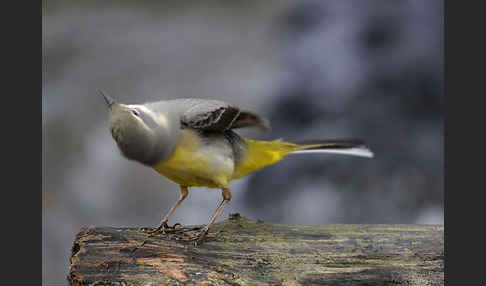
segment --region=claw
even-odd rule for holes
[[[139,228],[139,231],[146,233],[148,233],[154,230],[154,228],[146,227],[143,227]]]
[[[202,231],[196,235],[189,234],[187,233],[183,233],[182,236],[178,235],[176,237],[177,240],[192,242],[193,241],[195,246],[200,245],[203,241],[203,240],[211,238],[217,238],[220,233],[221,232],[210,233],[206,230]]]
[[[155,235],[159,233],[166,234],[168,233],[177,231],[176,227],[182,225],[179,223],[177,223],[172,226],[170,226],[166,223],[168,222],[163,222],[159,227],[155,228],[140,228],[140,231],[147,233],[151,236]]]

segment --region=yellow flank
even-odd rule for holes
[[[234,167],[233,162],[228,163],[222,158],[216,154],[211,154],[211,149],[202,145],[198,136],[195,132],[183,130],[181,136],[174,152],[169,159],[157,165],[152,166],[156,171],[170,180],[182,186],[203,186],[213,188],[227,187]]]
[[[243,157],[238,160],[238,164],[235,166],[232,150],[229,145],[214,141],[212,144],[202,144],[198,134],[185,128],[181,134],[179,141],[173,154],[169,159],[151,167],[156,171],[170,180],[182,186],[203,186],[213,188],[217,188],[228,187],[229,181],[241,178],[264,167],[278,162],[291,152],[311,147],[313,145],[300,145],[284,142],[280,140],[268,141],[257,141],[249,139],[244,139],[247,144],[247,149]]]
[[[268,141],[257,141],[249,139],[245,139],[248,145],[248,150],[244,159],[235,167],[235,171],[231,179],[239,179],[266,166],[276,163],[293,151],[305,149],[305,146],[301,146],[296,144],[284,142],[280,140]]]

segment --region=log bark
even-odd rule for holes
[[[90,227],[82,228],[76,236],[72,249],[71,264],[68,280],[71,285],[115,285],[119,286],[192,285],[444,285],[444,225],[431,226],[417,225],[287,225],[266,223],[232,215],[229,219],[214,225],[211,231],[224,230],[216,238],[212,238],[197,246],[190,242],[177,240],[176,234],[157,235],[152,237],[134,228]]]

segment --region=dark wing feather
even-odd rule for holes
[[[232,106],[222,101],[210,100],[195,100],[191,102],[190,106],[182,116],[181,121],[183,125],[192,128],[209,131],[223,131],[235,128],[258,126],[264,129],[268,129],[268,122],[258,116],[247,111],[241,111],[238,107]]]
[[[239,109],[228,106],[226,107],[219,107],[213,110],[195,114],[191,116],[184,115],[182,118],[182,122],[183,124],[192,128],[211,131],[223,131],[231,128],[232,123],[234,122],[239,113]]]
[[[261,128],[266,131],[270,129],[270,126],[269,121],[255,114],[248,111],[241,111],[237,118],[233,123],[231,128],[241,128],[245,127],[256,126]]]

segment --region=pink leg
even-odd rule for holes
[[[195,244],[201,243],[205,237],[207,235],[210,228],[212,226],[216,219],[223,210],[226,205],[228,204],[231,199],[232,195],[231,190],[228,188],[223,188],[222,191],[223,200],[220,204],[217,209],[214,213],[209,222],[200,233],[196,236],[189,238],[184,238],[181,240],[192,241],[196,240]]]
[[[180,196],[178,200],[171,208],[169,212],[164,218],[161,223],[159,227],[153,230],[148,232],[149,233],[156,233],[161,231],[163,232],[168,229],[175,228],[175,225],[171,227],[167,224],[170,218],[175,211],[178,206],[184,201],[188,194],[188,188],[183,186],[180,186]]]

